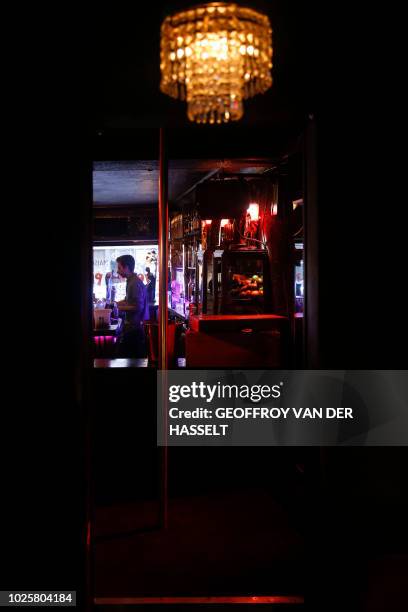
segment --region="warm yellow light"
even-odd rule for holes
[[[272,31],[268,17],[252,9],[228,3],[214,2],[183,11],[164,19],[161,30],[161,91],[175,98],[187,101],[187,112],[189,120],[201,123],[221,123],[240,119],[243,114],[243,100],[265,91],[272,86]]]

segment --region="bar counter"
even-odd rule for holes
[[[123,322],[122,318],[118,318],[116,323],[113,323],[105,327],[101,328],[95,328],[94,326],[93,333],[93,337],[104,336],[118,336],[121,330]]]
[[[235,315],[227,314],[223,315],[200,314],[190,316],[190,328],[196,332],[216,332],[217,330],[224,331],[241,331],[249,328],[254,330],[271,329],[271,325],[280,327],[288,322],[288,318],[283,316],[272,314]]]
[[[271,314],[239,315],[212,315],[200,314],[191,316],[189,321],[190,327],[185,336],[186,346],[186,362],[188,368],[279,368],[288,367],[289,361],[289,342],[290,330],[289,319],[283,316]]]
[[[115,356],[116,344],[123,325],[123,321],[120,317],[116,322],[102,328],[93,328],[94,353],[94,357],[99,358],[111,358]]]

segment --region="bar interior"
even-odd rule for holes
[[[305,310],[304,204],[305,200],[304,147],[298,144],[279,155],[257,156],[257,135],[244,156],[170,159],[163,178],[168,190],[168,200],[159,208],[159,161],[146,159],[115,161],[103,160],[94,162],[93,181],[94,206],[93,287],[94,319],[94,363],[96,367],[126,365],[157,368],[164,340],[160,332],[159,313],[166,313],[166,368],[220,368],[224,367],[271,368],[300,367],[304,366],[304,340],[303,321]],[[135,263],[134,273],[143,284],[149,305],[147,317],[142,320],[143,342],[128,346],[121,341],[126,332],[127,313],[121,310],[121,304],[126,303],[126,279],[118,273],[117,257],[131,254]],[[166,239],[159,248],[159,227],[164,218],[167,228]],[[161,264],[160,249],[166,252],[166,270]],[[161,276],[168,280],[161,284]]]

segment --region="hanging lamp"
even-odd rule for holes
[[[243,116],[243,100],[268,90],[272,84],[272,32],[269,17],[255,10],[230,3],[212,2],[179,12],[166,18],[161,26],[161,91],[170,96],[187,102],[187,114],[190,121],[201,123],[225,123],[238,120]]]

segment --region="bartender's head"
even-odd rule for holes
[[[122,255],[116,259],[118,266],[117,270],[119,275],[125,278],[129,276],[134,272],[135,266],[135,259],[130,255]]]

